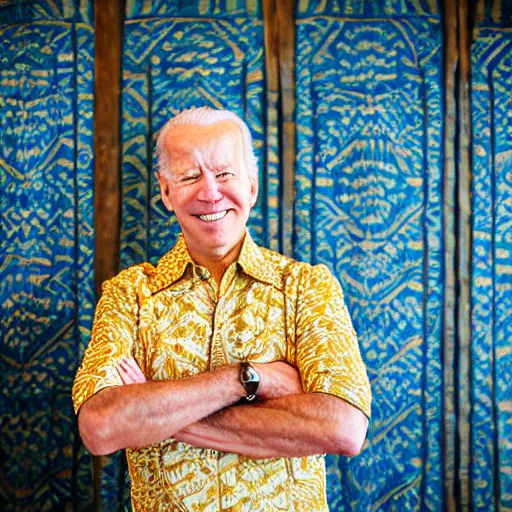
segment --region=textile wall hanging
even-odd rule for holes
[[[471,397],[470,417],[461,417],[464,429],[470,433],[469,446],[462,454],[462,466],[469,474],[468,497],[475,511],[512,511],[512,328],[510,320],[512,309],[512,59],[512,1],[499,2],[488,2],[478,12],[471,51],[472,65],[471,102],[473,132],[472,157],[473,178],[472,189],[473,199],[472,298],[471,353],[472,366],[470,380],[464,389]]]
[[[0,9],[0,170],[2,190],[0,197],[1,232],[0,241],[0,299],[2,307],[0,326],[0,382],[2,393],[0,404],[0,510],[82,510],[92,502],[91,460],[81,449],[70,395],[74,376],[89,336],[94,305],[93,286],[93,165],[92,150],[94,37],[92,1],[42,1],[29,2],[2,2]]]
[[[325,2],[300,1],[297,5],[296,95],[297,147],[294,256],[301,260],[328,265],[342,283],[373,386],[372,426],[366,449],[355,459],[328,457],[328,495],[332,511],[401,510],[442,510],[442,460],[441,445],[442,405],[441,324],[443,305],[442,242],[442,24],[438,6],[435,1],[391,2],[341,0]]]

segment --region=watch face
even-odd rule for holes
[[[244,387],[247,394],[246,399],[250,401],[256,399],[256,395],[260,381],[260,376],[258,372],[248,363],[243,363],[240,374],[240,380]]]
[[[260,377],[259,375],[253,367],[249,366],[247,366],[242,376],[242,380],[247,383],[250,382],[258,382],[260,381]]]

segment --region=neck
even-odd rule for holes
[[[199,253],[196,251],[188,249],[192,260],[198,265],[202,266],[208,270],[216,282],[219,285],[226,270],[232,263],[238,259],[245,238],[245,234],[237,245],[226,251],[221,251],[211,254]]]

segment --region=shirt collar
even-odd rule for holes
[[[245,273],[258,280],[274,286],[279,289],[282,289],[282,277],[281,273],[277,271],[275,263],[271,260],[265,257],[262,250],[253,240],[247,229],[246,234],[242,248],[238,259],[238,263],[242,268]]]
[[[183,234],[180,234],[174,247],[159,260],[156,270],[150,281],[149,286],[151,293],[155,293],[170,286],[180,278],[184,273],[188,264],[195,265],[189,254]],[[282,287],[282,277],[271,260],[265,258],[260,248],[253,240],[247,229],[246,234],[238,260],[238,263],[244,272],[255,279],[274,286],[280,290]]]
[[[159,260],[155,273],[152,277],[148,286],[153,294],[171,285],[183,275],[188,264],[194,264],[188,252],[183,234],[180,234],[174,247]]]

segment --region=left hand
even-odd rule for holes
[[[134,358],[130,356],[131,357],[125,357],[118,363],[117,370],[124,384],[138,384],[147,382],[147,380],[137,364]]]
[[[285,362],[281,361],[267,363],[253,363],[253,365],[260,374],[261,380],[258,390],[258,398],[261,400],[266,400],[284,397],[285,396],[303,393],[303,390],[300,375],[296,368]]]

